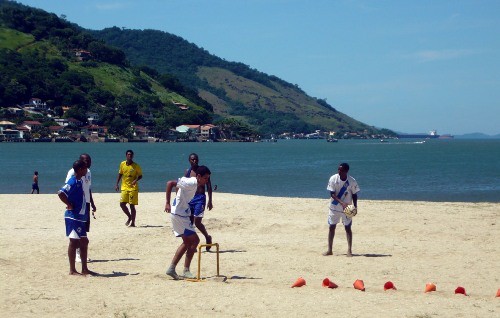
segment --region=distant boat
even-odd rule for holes
[[[384,143],[389,141],[382,139],[381,138],[380,142]]]
[[[338,142],[338,139],[334,138],[331,138],[327,139],[327,142]]]

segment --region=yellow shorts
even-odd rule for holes
[[[131,191],[127,190],[122,190],[121,192],[120,203],[128,203],[132,205],[138,205],[138,191],[136,190]]]

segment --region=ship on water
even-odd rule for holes
[[[397,138],[404,138],[423,139],[452,139],[455,137],[449,134],[439,135],[436,130],[431,130],[430,132],[426,134],[422,133],[416,134],[398,134]]]

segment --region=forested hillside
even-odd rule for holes
[[[0,117],[18,121],[31,118],[14,118],[6,111],[9,107],[26,104],[32,97],[46,102],[50,111],[43,120],[45,127],[53,124],[51,117],[74,118],[86,122],[89,112],[98,114],[99,124],[108,126],[110,133],[120,136],[130,136],[132,127],[139,125],[145,126],[157,136],[163,135],[176,126],[183,124],[216,124],[238,138],[254,135],[268,136],[272,134],[291,133],[310,133],[316,130],[335,131],[339,137],[347,133],[367,136],[380,133],[391,135],[391,131],[377,129],[343,114],[322,100],[309,96],[298,87],[274,76],[269,76],[242,63],[226,61],[177,36],[165,32],[153,30],[125,30],[115,27],[97,31],[86,30],[62,17],[10,1],[0,0]]]
[[[319,129],[327,131],[335,131],[340,135],[345,132],[358,132],[377,133],[381,131],[358,121],[336,110],[323,100],[309,96],[298,87],[274,76],[267,75],[242,63],[226,61],[173,34],[155,30],[131,30],[115,27],[97,31],[91,31],[93,35],[123,50],[134,65],[146,65],[159,71],[173,74],[185,85],[198,91],[200,97],[212,105],[215,114],[220,116],[240,119],[263,132],[281,133],[285,131],[292,132],[309,132]],[[383,131],[387,134],[392,134],[387,130]]]
[[[100,123],[110,127],[110,133],[121,136],[130,135],[130,127],[136,125],[150,126],[151,131],[160,134],[178,125],[186,123],[201,124],[212,122],[212,110],[209,104],[197,96],[196,92],[184,86],[174,77],[166,74],[161,75],[155,70],[145,67],[131,67],[123,51],[106,44],[76,25],[47,12],[7,1],[0,0],[0,101],[3,117],[8,115],[5,109],[12,106],[25,104],[32,98],[38,98],[46,103],[54,116],[63,116],[63,106],[70,108],[64,115],[86,122],[88,112],[94,112],[99,115]],[[181,111],[173,102],[185,104],[187,108]],[[53,123],[48,118],[36,118],[44,121],[47,126]],[[9,118],[20,121],[27,118]]]

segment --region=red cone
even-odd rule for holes
[[[465,289],[464,287],[460,287],[460,286],[455,289],[455,294],[462,294],[466,296],[469,296],[466,293]]]
[[[360,291],[365,291],[364,283],[363,280],[356,280],[353,285],[355,289],[362,290]]]
[[[324,287],[331,288],[333,289],[338,287],[339,286],[335,284],[335,283],[331,281],[327,278],[325,278],[322,283],[323,288]]]
[[[306,285],[306,281],[301,277],[299,277],[291,287],[292,288],[297,287],[301,287],[305,285]]]
[[[396,289],[396,288],[392,282],[390,281],[389,281],[385,283],[384,286],[384,291],[391,289],[397,290]]]
[[[432,283],[428,283],[427,285],[426,283],[425,292],[425,293],[430,292],[436,291],[436,285]]]

